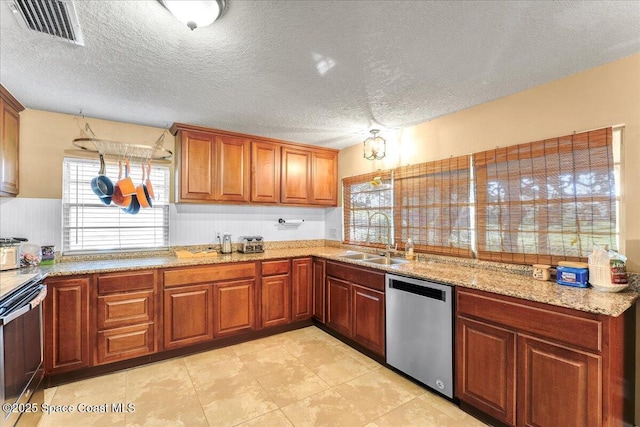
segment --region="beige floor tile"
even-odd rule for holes
[[[234,394],[218,397],[207,404],[202,405],[208,421],[210,426],[232,426],[252,419],[272,411],[278,408],[277,404],[270,398],[264,389],[257,385],[257,387],[244,387],[241,389],[236,389]]]
[[[440,410],[440,405],[436,407],[430,404],[428,399],[424,399],[420,396],[394,409],[377,419],[367,427],[373,427],[377,426],[384,427],[403,426],[401,427],[414,426],[464,427],[486,427],[483,423],[466,414],[457,407],[455,411],[451,411],[452,416]],[[444,403],[454,406],[449,402],[441,398],[440,404]]]
[[[115,395],[125,391],[126,372],[122,371],[115,373],[101,376],[78,381],[58,386],[55,394],[56,398],[69,402],[74,401],[79,397],[86,396],[94,394],[103,393],[108,390],[113,391]]]
[[[335,346],[318,343],[300,343],[296,348],[286,347],[287,351],[291,352],[297,359],[310,369],[314,370],[319,368],[324,365],[332,363],[336,360],[346,356],[344,352]]]
[[[52,387],[44,390],[44,403],[50,404],[57,390],[57,387]]]
[[[129,370],[59,386],[45,390],[45,403],[76,406],[80,403],[94,405],[129,403],[134,404],[135,412],[81,413],[44,415],[39,427],[60,426],[205,426],[234,425],[259,426],[361,426],[374,427],[397,426],[429,426],[480,427],[484,425],[447,400],[419,386],[367,357],[316,327],[307,327],[258,340],[147,365]]]
[[[371,421],[424,393],[424,389],[388,370],[384,368],[383,369],[372,371],[355,379],[339,385],[333,389],[336,391],[357,408],[366,416],[367,421]]]
[[[239,356],[267,349],[272,347],[276,347],[280,346],[280,341],[271,339],[267,337],[235,345],[231,347],[235,353]]]
[[[332,427],[345,426],[356,426],[363,425],[366,421],[365,415],[335,391],[331,389],[296,402],[281,409],[294,426],[299,427],[313,426],[316,427],[328,426]]]
[[[344,383],[367,373],[371,371],[369,368],[360,362],[350,357],[344,356],[340,356],[319,366],[313,370],[321,379],[330,385],[333,386]]]
[[[151,426],[162,425],[207,426],[207,421],[183,359],[173,359],[166,362],[134,369],[127,372],[126,401],[135,405],[135,412],[126,414],[126,426]]]
[[[296,363],[285,368],[277,370],[262,376],[258,376],[257,380],[267,392],[273,401],[280,407],[296,402],[312,395],[328,389],[329,385],[309,369],[300,363]]]
[[[126,381],[127,387],[135,386],[138,384],[143,384],[152,379],[156,380],[164,378],[173,378],[185,376],[188,378],[185,362],[182,358],[176,358],[137,367],[126,371]]]
[[[283,347],[277,346],[239,356],[240,360],[245,364],[245,369],[255,374],[264,375],[286,367],[292,364],[298,363],[297,359]]]
[[[202,352],[184,357],[183,359],[187,367],[193,367],[202,368],[215,363],[225,363],[239,359],[232,347],[224,347],[218,349]]]
[[[67,427],[104,426],[125,426],[125,413],[112,411],[111,403],[120,403],[125,401],[124,390],[116,391],[105,388],[106,391],[79,396],[74,400],[69,400],[70,395],[60,395],[56,394],[51,401],[51,405],[55,407],[68,406],[72,408],[74,412],[69,412],[43,413],[40,421],[38,427],[58,427],[63,426]]]
[[[293,425],[280,409],[273,411],[255,418],[251,420],[244,423],[239,424],[238,427],[250,427],[254,426],[261,427],[292,427]]]

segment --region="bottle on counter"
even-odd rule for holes
[[[414,248],[414,243],[413,243],[411,238],[408,238],[406,243],[405,246],[405,258],[411,260],[415,259]]]

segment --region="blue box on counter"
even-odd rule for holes
[[[559,266],[557,268],[557,284],[563,285],[584,288],[588,287],[588,268],[579,268]]]

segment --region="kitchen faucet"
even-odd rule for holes
[[[370,244],[370,231],[372,220],[377,215],[382,216],[386,221],[387,227],[387,239],[386,248],[384,253],[385,257],[389,258],[392,251],[390,243],[391,239],[391,222],[389,218],[385,213],[381,212],[375,212],[369,216],[366,241],[367,244]],[[379,239],[379,242],[382,243],[381,239]]]

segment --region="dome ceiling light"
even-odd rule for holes
[[[180,21],[186,24],[193,31],[195,28],[208,26],[218,19],[222,14],[225,8],[226,4],[225,0],[157,0],[166,8]]]

